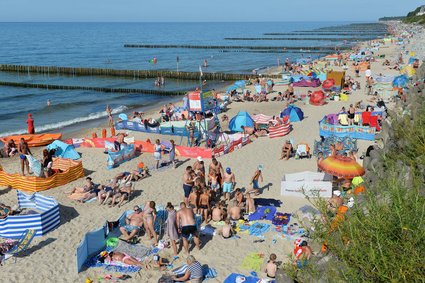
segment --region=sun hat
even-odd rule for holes
[[[332,193],[336,196],[340,196],[341,195],[341,191],[337,190],[336,190]]]
[[[199,162],[203,161],[203,158],[200,156],[198,156],[197,159]]]

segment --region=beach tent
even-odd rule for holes
[[[291,174],[285,174],[281,182],[281,195],[301,197],[304,198],[306,195],[310,197],[323,197],[330,198],[332,195],[332,176],[324,173],[306,171],[304,172],[295,173]]]
[[[57,140],[47,146],[48,151],[49,150],[56,149],[55,156],[63,158],[67,158],[69,159],[76,160],[80,158],[80,156],[76,150],[75,149],[73,145],[67,144],[61,141]]]
[[[60,225],[60,218],[59,205],[53,197],[44,196],[38,193],[30,194],[26,194],[20,191],[17,191],[18,205],[19,209],[27,209],[28,213],[26,214],[10,215],[3,219],[0,219],[0,236],[6,238],[19,238],[27,229],[31,229],[35,230],[36,236],[43,236]]]
[[[247,112],[243,111],[239,111],[237,115],[230,120],[229,125],[229,130],[233,132],[243,132],[242,126],[249,127],[254,127],[254,121],[250,115]]]
[[[297,106],[290,104],[286,109],[281,112],[280,117],[282,118],[288,116],[290,122],[296,122],[300,121],[304,119],[304,114],[302,110],[298,107]]]

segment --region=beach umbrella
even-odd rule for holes
[[[304,114],[302,110],[298,107],[292,104],[290,105],[280,113],[280,118],[282,118],[288,116],[290,121],[292,122],[296,122],[300,121],[304,119]]]
[[[319,169],[328,174],[342,178],[352,178],[364,175],[365,171],[363,167],[350,157],[337,155],[333,156],[330,156],[323,160],[318,164]]]
[[[239,88],[244,89],[246,85],[246,82],[244,80],[241,80],[237,81],[233,84]]]
[[[127,115],[123,113],[121,113],[120,115],[119,113],[119,117],[118,115],[119,119],[121,119],[123,121],[127,121],[128,119]]]
[[[232,86],[227,87],[226,91],[229,92],[233,91],[234,90],[238,89],[238,86],[234,85],[230,85]]]

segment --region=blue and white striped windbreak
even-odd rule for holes
[[[19,238],[26,229],[34,229],[36,232],[36,236],[42,236],[59,226],[60,220],[59,205],[53,197],[48,197],[44,196],[39,193],[35,193],[31,195],[28,195],[20,191],[17,191],[18,201],[18,205],[20,209],[28,209],[31,213],[20,215],[13,215],[0,220],[0,236],[6,238]]]

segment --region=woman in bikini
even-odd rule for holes
[[[139,261],[135,258],[125,253],[112,251],[108,253],[107,251],[104,251],[100,253],[100,258],[99,256],[100,261],[107,262],[115,261],[116,262],[121,262],[128,265],[137,266],[143,267],[143,263]]]
[[[147,202],[144,208],[144,215],[143,213],[144,222],[143,224],[147,234],[150,239],[154,238],[154,242],[156,246],[158,242],[157,235],[154,229],[154,225],[156,218],[156,212],[155,205],[156,205],[154,201],[151,201]]]

